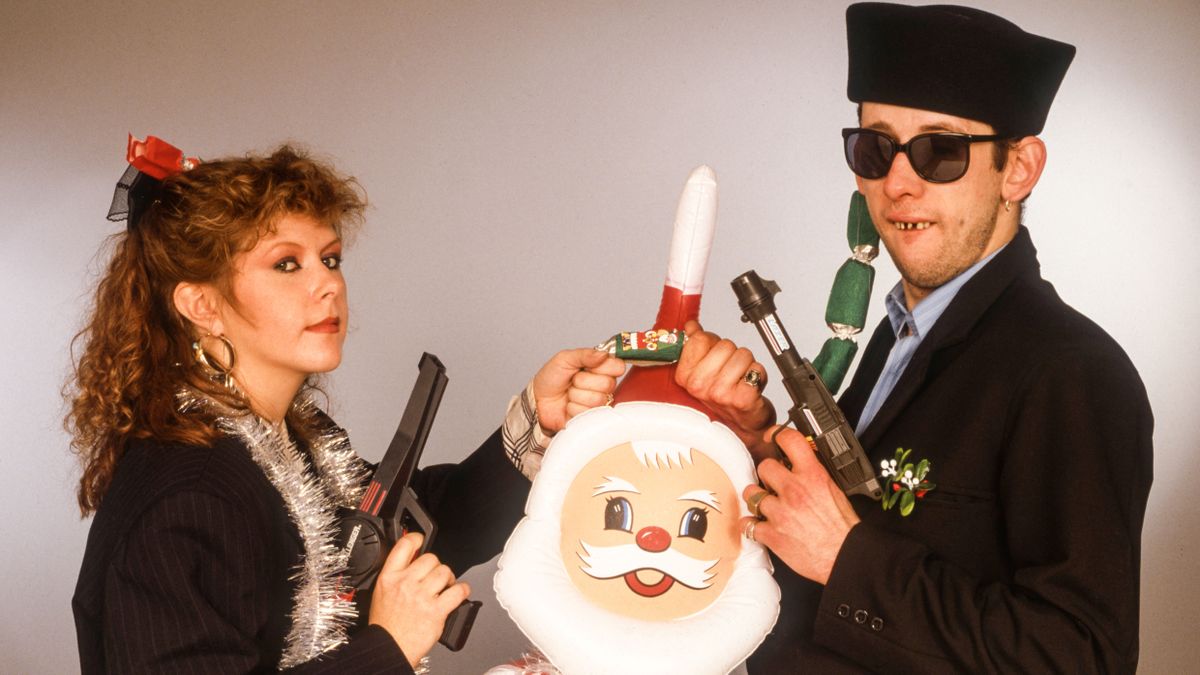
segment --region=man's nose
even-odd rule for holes
[[[883,178],[883,188],[886,196],[895,202],[906,195],[917,196],[924,191],[925,181],[914,170],[906,153],[898,152],[894,158],[888,172]]]
[[[648,526],[640,529],[635,538],[637,545],[643,550],[654,553],[661,552],[669,548],[671,543],[671,537],[667,531],[660,527],[656,526]]]

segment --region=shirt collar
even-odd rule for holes
[[[921,339],[933,326],[959,291],[978,271],[1008,245],[1006,244],[979,261],[950,281],[935,289],[910,312],[907,308],[902,282],[897,282],[885,298],[885,306],[894,334],[898,337],[911,335]]]

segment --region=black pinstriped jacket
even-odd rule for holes
[[[290,578],[301,558],[303,545],[281,497],[239,441],[226,437],[211,447],[194,447],[135,441],[120,461],[111,486],[92,524],[73,601],[82,672],[86,673],[123,672],[263,672],[276,670],[290,625],[289,614],[296,585]],[[521,515],[530,484],[506,459],[498,431],[462,463],[422,468],[413,485],[440,528],[433,551],[458,573],[497,554]],[[360,605],[360,622],[349,643],[319,660],[299,666],[295,672],[410,672],[406,659],[385,630],[364,624],[369,608]]]

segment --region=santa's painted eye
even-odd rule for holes
[[[604,513],[606,530],[622,530],[628,532],[632,530],[632,508],[628,500],[623,497],[616,497],[608,499]]]
[[[706,533],[708,524],[707,509],[703,509],[696,507],[688,509],[683,516],[680,526],[679,536],[684,537],[690,537],[698,540],[703,541]]]

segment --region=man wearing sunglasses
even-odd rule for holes
[[[1153,420],[1142,383],[1122,349],[1099,327],[1066,305],[1041,277],[1030,234],[1021,223],[1022,205],[1037,183],[1048,154],[1039,134],[1075,47],[1025,32],[997,15],[960,7],[862,3],[848,8],[849,98],[859,104],[859,126],[844,130],[845,153],[876,227],[902,278],[887,300],[888,315],[874,334],[840,403],[891,494],[908,491],[909,510],[842,495],[797,432],[784,430],[777,439],[793,466],[767,458],[758,468],[769,495],[752,485],[743,494],[763,518],[745,531],[772,550],[783,595],[780,622],[749,662],[750,672],[1134,672],[1138,657],[1140,535],[1151,478]],[[700,350],[694,350],[678,369],[680,381],[689,381]],[[1038,227],[1072,227],[1086,238],[1086,223],[1037,223]],[[909,453],[896,466],[897,448]]]

